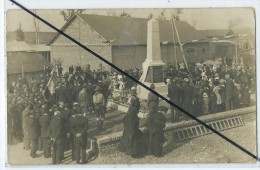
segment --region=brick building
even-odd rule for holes
[[[127,69],[142,68],[142,64],[146,58],[147,34],[147,25],[148,19],[141,18],[106,16],[83,14],[75,15],[60,29],[64,32],[103,57],[117,66],[122,69]],[[226,41],[227,34],[230,30],[226,29],[220,30],[197,30],[186,22],[184,21],[177,21],[176,25],[186,58],[188,62],[195,62],[195,63],[208,60],[213,60],[220,57],[234,57],[235,53],[233,39],[230,42]],[[83,67],[90,63],[92,69],[97,70],[102,64],[104,69],[109,70],[111,69],[105,65],[101,61],[63,36],[58,33],[56,33],[49,43],[51,51],[51,62],[61,62],[66,71],[70,65],[81,65]],[[175,48],[176,50],[177,58],[179,63],[183,63],[183,60],[178,43],[174,49],[172,25],[169,20],[159,20],[159,25],[161,48],[161,54],[163,62],[175,65]],[[236,36],[241,33],[243,34],[251,31],[245,30],[234,30]]]
[[[104,16],[96,15],[81,14],[73,16],[61,29],[61,30],[100,55],[106,58],[106,59],[122,69],[128,69],[141,68],[146,57],[147,33],[147,23],[148,19],[141,18],[121,17]],[[90,64],[92,69],[98,69],[102,63],[99,59],[97,59],[83,49],[77,46],[72,42],[61,35],[58,32],[52,39],[49,44],[51,47],[51,53],[52,63],[57,61],[61,62],[66,71],[70,65],[82,65],[83,67],[87,64]],[[175,63],[174,56],[174,51],[172,33],[172,27],[170,22],[166,20],[159,20],[161,49],[162,58],[164,62],[173,64]],[[189,42],[195,38],[196,34],[196,30],[189,24],[183,21],[177,21],[176,25],[180,36],[181,42]],[[179,48],[176,49],[178,57],[181,62],[181,54]],[[103,68],[110,70],[110,68],[103,64]]]

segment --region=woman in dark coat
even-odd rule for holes
[[[147,118],[146,126],[149,138],[148,141],[148,153],[153,155],[157,157],[161,157],[162,155],[163,148],[163,144],[165,141],[163,129],[164,129],[166,121],[166,117],[164,116],[162,112],[167,112],[168,109],[166,107],[160,106],[158,109],[158,111],[156,110],[152,112],[150,112]]]
[[[137,98],[136,93],[136,89],[132,87],[131,92],[131,96],[129,108],[126,115],[123,120],[124,128],[123,136],[120,142],[118,149],[121,152],[125,152],[126,155],[131,155],[131,157],[137,157],[142,156],[145,152],[146,150],[145,145],[145,141],[143,135],[143,134],[139,128],[139,119],[137,115],[139,111],[140,105],[139,99]]]

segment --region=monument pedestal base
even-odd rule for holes
[[[159,93],[161,95],[165,97],[167,97],[168,91],[168,86],[164,83],[163,82],[157,83],[153,83],[143,82],[143,84],[144,84],[149,87],[150,87],[151,84],[154,84],[155,86],[155,91]],[[139,85],[137,87],[137,92],[138,96],[142,101],[142,99],[146,99],[146,100],[148,99],[148,95],[150,91],[146,90],[146,89]]]

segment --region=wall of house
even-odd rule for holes
[[[142,68],[142,64],[145,60],[147,56],[147,50],[146,45],[140,45],[136,46],[113,46],[112,49],[112,60],[113,64],[114,64],[120,68],[125,70],[129,69],[133,69],[137,68],[141,69]],[[161,55],[163,62],[168,63],[175,65],[174,52],[174,47],[171,45],[161,45]],[[182,62],[182,60],[181,53],[179,49],[177,49],[177,53],[178,61]]]
[[[101,61],[90,53],[74,44],[74,43],[61,35],[56,40],[51,46],[51,62],[54,63],[58,61],[61,62],[63,67],[65,71],[68,71],[69,66],[74,65],[80,65],[83,67],[90,63],[91,69],[96,70],[100,67]],[[94,30],[90,26],[80,19],[76,17],[76,19],[72,21],[70,25],[65,29],[65,33],[81,43],[107,60],[112,62],[111,47],[108,43],[104,43],[106,40]],[[102,63],[104,69],[110,70],[110,67]]]
[[[213,58],[211,57],[213,57],[211,49],[209,43],[188,43],[183,46],[184,53],[187,61],[190,62],[196,63],[201,62],[203,62],[207,60],[212,60]]]

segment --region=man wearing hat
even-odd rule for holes
[[[97,117],[97,127],[98,129],[102,129],[104,119],[105,115],[105,101],[104,96],[101,92],[101,90],[99,86],[97,86],[94,91],[95,92],[93,96],[93,101],[95,113]]]
[[[180,104],[181,96],[181,89],[178,85],[177,83],[178,78],[174,78],[176,79],[173,79],[171,84],[168,87],[168,96],[172,102],[181,107],[180,105],[181,103]],[[179,113],[178,109],[175,109],[175,107],[171,106],[171,121],[179,121]]]
[[[86,84],[83,84],[83,87],[80,91],[78,97],[78,101],[80,105],[80,106],[83,110],[86,115],[87,111],[87,97]]]
[[[33,158],[35,158],[39,156],[36,154],[37,148],[38,139],[39,135],[39,127],[38,120],[36,119],[34,111],[33,111],[31,112],[30,112],[29,116],[25,118],[26,120],[26,129],[28,133],[28,137],[31,144],[31,149],[30,156]]]
[[[233,104],[232,100],[234,89],[234,84],[232,79],[231,79],[229,74],[226,74],[225,77],[226,84],[225,85],[226,94],[225,103],[226,107],[226,111],[230,110],[234,107],[232,106]]]
[[[62,126],[61,117],[60,119],[61,114],[60,111],[56,111],[55,110],[54,115],[51,119],[50,124],[48,130],[49,137],[50,137],[53,149],[52,154],[52,163],[55,164],[59,164],[61,163],[62,149],[62,143],[63,141],[62,136],[63,138],[62,131]]]
[[[183,90],[182,97],[182,105],[184,110],[189,112],[190,114],[191,112],[192,104],[194,96],[194,94],[193,96],[194,90],[192,86],[190,86],[189,81],[189,80],[190,79],[186,78],[184,80]]]

